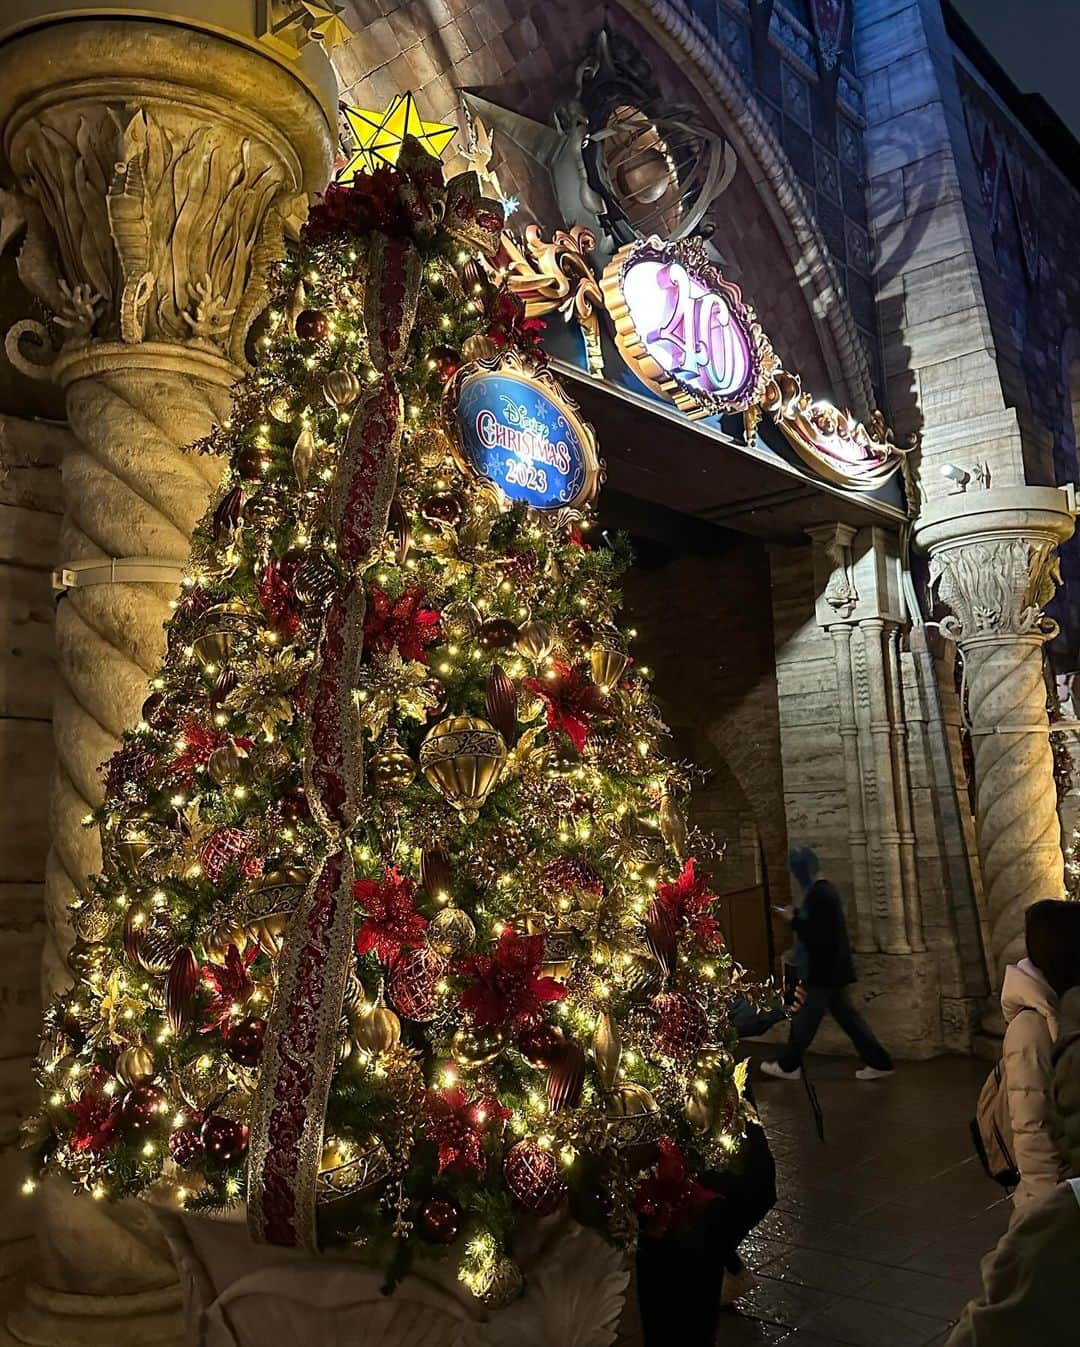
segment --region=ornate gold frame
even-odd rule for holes
[[[508,288],[524,302],[527,317],[541,317],[557,310],[567,321],[576,318],[585,342],[588,371],[592,377],[601,378],[604,372],[599,315],[605,305],[604,294],[588,259],[597,244],[596,236],[584,226],[574,226],[569,231],[555,230],[550,242],[544,240],[539,225],[531,224],[526,227],[524,247],[509,233],[503,234],[503,247],[509,259],[506,274]]]
[[[605,465],[599,456],[595,430],[581,415],[577,405],[552,373],[515,351],[509,351],[493,359],[476,361],[462,366],[447,384],[443,397],[441,418],[456,464],[503,508],[510,508],[515,502],[494,482],[478,473],[463,444],[459,429],[457,410],[462,390],[470,379],[482,374],[497,374],[538,390],[545,397],[556,404],[582,447],[585,475],[583,487],[570,502],[548,509],[529,506],[530,514],[550,527],[556,528],[586,518],[606,477]]]

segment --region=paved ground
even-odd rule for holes
[[[778,1206],[741,1248],[746,1262],[756,1273],[755,1285],[722,1320],[717,1347],[783,1344],[787,1347],[929,1347],[944,1341],[949,1327],[978,1286],[978,1264],[1006,1227],[1010,1208],[973,1158],[967,1124],[987,1068],[982,1061],[954,1057],[900,1064],[893,1079],[867,1084],[854,1081],[855,1058],[811,1057],[810,1070],[825,1116],[826,1142],[819,1142],[803,1085],[771,1080],[753,1072],[754,1087],[778,1166]],[[754,1047],[755,1059],[776,1054]]]

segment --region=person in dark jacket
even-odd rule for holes
[[[848,989],[856,977],[841,897],[835,887],[822,876],[817,854],[809,847],[795,847],[789,855],[789,869],[804,893],[801,904],[783,913],[792,924],[799,943],[806,990],[803,1007],[792,1020],[788,1043],[778,1060],[762,1062],[762,1071],[769,1076],[793,1080],[801,1078],[802,1061],[826,1013],[831,1014],[853,1043],[864,1064],[856,1073],[857,1080],[876,1080],[892,1073],[893,1062],[857,1009],[852,1005]]]
[[[776,1169],[764,1130],[758,1123],[750,1123],[737,1169],[725,1172],[705,1172],[701,1181],[719,1195],[690,1227],[655,1239],[643,1234],[639,1240],[636,1263],[638,1303],[645,1347],[667,1347],[677,1339],[680,1347],[714,1347],[720,1310],[746,1291],[750,1278],[737,1253],[738,1244],[764,1217],[776,1202]],[[728,1008],[729,1022],[739,1038],[758,1036],[786,1018],[790,1011],[778,1004],[762,1008],[737,997]],[[800,1008],[798,996],[791,1013]]]

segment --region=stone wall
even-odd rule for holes
[[[786,825],[780,768],[780,722],[774,659],[767,556],[759,540],[726,533],[723,552],[715,556],[671,558],[658,564],[637,564],[624,584],[627,623],[636,628],[635,655],[653,671],[655,692],[674,735],[674,749],[707,772],[693,820],[729,844],[729,856],[717,874],[723,892],[757,883],[755,844],[759,840],[773,902],[787,902],[789,892],[786,871]]]

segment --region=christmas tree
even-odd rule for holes
[[[343,1241],[399,1277],[413,1257],[454,1251],[463,1283],[490,1305],[508,1301],[521,1284],[512,1256],[515,1220],[563,1207],[623,1245],[691,1218],[711,1196],[696,1176],[736,1163],[748,1114],[724,1012],[737,981],[680,808],[687,773],[661,756],[664,729],[615,619],[625,548],[585,542],[599,464],[548,509],[538,426],[517,422],[522,456],[507,458],[519,499],[495,487],[463,454],[452,416],[470,373],[508,369],[559,399],[538,338],[499,268],[501,213],[468,173],[445,184],[439,162],[408,141],[399,162],[330,189],[280,270],[254,371],[239,389],[232,419],[195,447],[228,458],[222,485],[200,528],[141,721],[108,764],[104,802],[91,822],[101,830],[105,867],[74,908],[73,986],[49,1007],[39,1063],[43,1105],[35,1135],[43,1161],[100,1199],[135,1195],[212,1215],[244,1202],[255,1239],[310,1248]]]

